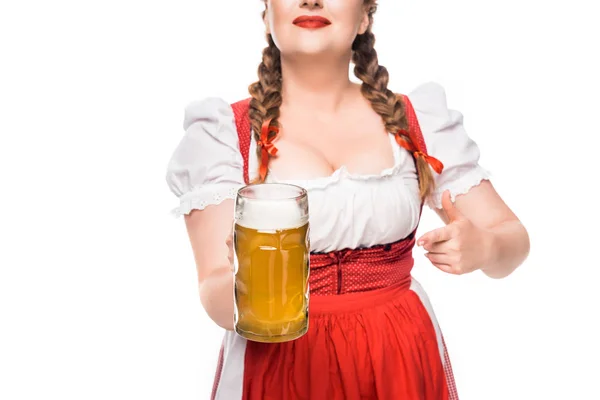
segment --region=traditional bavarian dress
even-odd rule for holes
[[[413,263],[412,251],[422,207],[413,155],[418,151],[430,158],[433,167],[438,159],[444,165],[441,174],[434,173],[437,190],[425,201],[429,207],[441,208],[441,194],[449,188],[453,196],[464,193],[490,175],[479,164],[479,149],[465,131],[460,113],[447,107],[444,89],[436,83],[426,83],[404,97],[410,129],[408,133],[417,148],[406,149],[393,133],[389,134],[395,162],[393,167],[372,175],[352,174],[343,166],[327,177],[305,180],[280,180],[271,172],[266,181],[293,183],[308,190],[311,231],[309,331],[303,337],[287,343],[267,344],[248,341],[231,331],[225,331],[211,399],[226,400],[246,399],[257,400],[353,400],[368,399],[391,400],[427,400],[458,399],[450,361],[440,328],[426,294],[411,274]],[[248,117],[248,99],[231,105],[218,98],[208,98],[189,105],[186,110],[184,124],[185,133],[168,166],[167,183],[181,201],[175,212],[179,216],[235,196],[237,189],[258,176],[261,163],[255,152],[260,144],[253,138]]]

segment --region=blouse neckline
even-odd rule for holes
[[[393,154],[394,164],[392,167],[385,168],[378,173],[351,173],[346,165],[342,165],[328,175],[302,179],[298,178],[279,179],[276,174],[270,168],[268,169],[267,182],[276,182],[293,184],[304,187],[317,188],[324,188],[340,182],[344,180],[365,181],[372,181],[396,175],[405,166],[400,154],[401,148],[396,141],[394,135],[388,132],[388,135]],[[253,133],[251,132],[249,167],[249,171],[257,171],[258,165],[258,159],[256,153],[256,148],[257,144]]]

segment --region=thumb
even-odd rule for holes
[[[454,204],[451,199],[450,190],[445,190],[442,195],[442,207],[446,214],[450,222],[462,219],[464,215],[458,210]]]

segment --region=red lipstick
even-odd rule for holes
[[[304,28],[313,29],[322,28],[327,26],[331,24],[329,20],[323,17],[317,16],[300,16],[293,21],[294,25]]]

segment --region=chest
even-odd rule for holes
[[[337,118],[303,118],[298,115],[284,116],[280,117],[281,129],[275,144],[278,149],[277,157],[272,159],[269,166],[272,172],[282,179],[308,179],[328,176],[342,167],[355,174],[376,174],[393,166],[395,162],[392,138],[386,131],[380,116],[367,113],[356,115],[346,114]]]
[[[381,125],[378,131],[367,124],[365,129],[350,129],[346,132],[330,127],[331,131],[319,129],[326,125],[317,126],[306,124],[309,134],[302,135],[301,123],[287,130],[288,136],[282,135],[289,123],[284,119],[277,144],[278,155],[270,160],[267,181],[294,184],[305,188],[308,193],[311,227],[311,241],[314,251],[330,251],[346,248],[368,247],[377,244],[390,243],[408,236],[418,225],[420,206],[418,183],[415,165],[410,154],[400,147]],[[259,163],[256,141],[251,139],[248,163],[251,180],[257,177]]]

